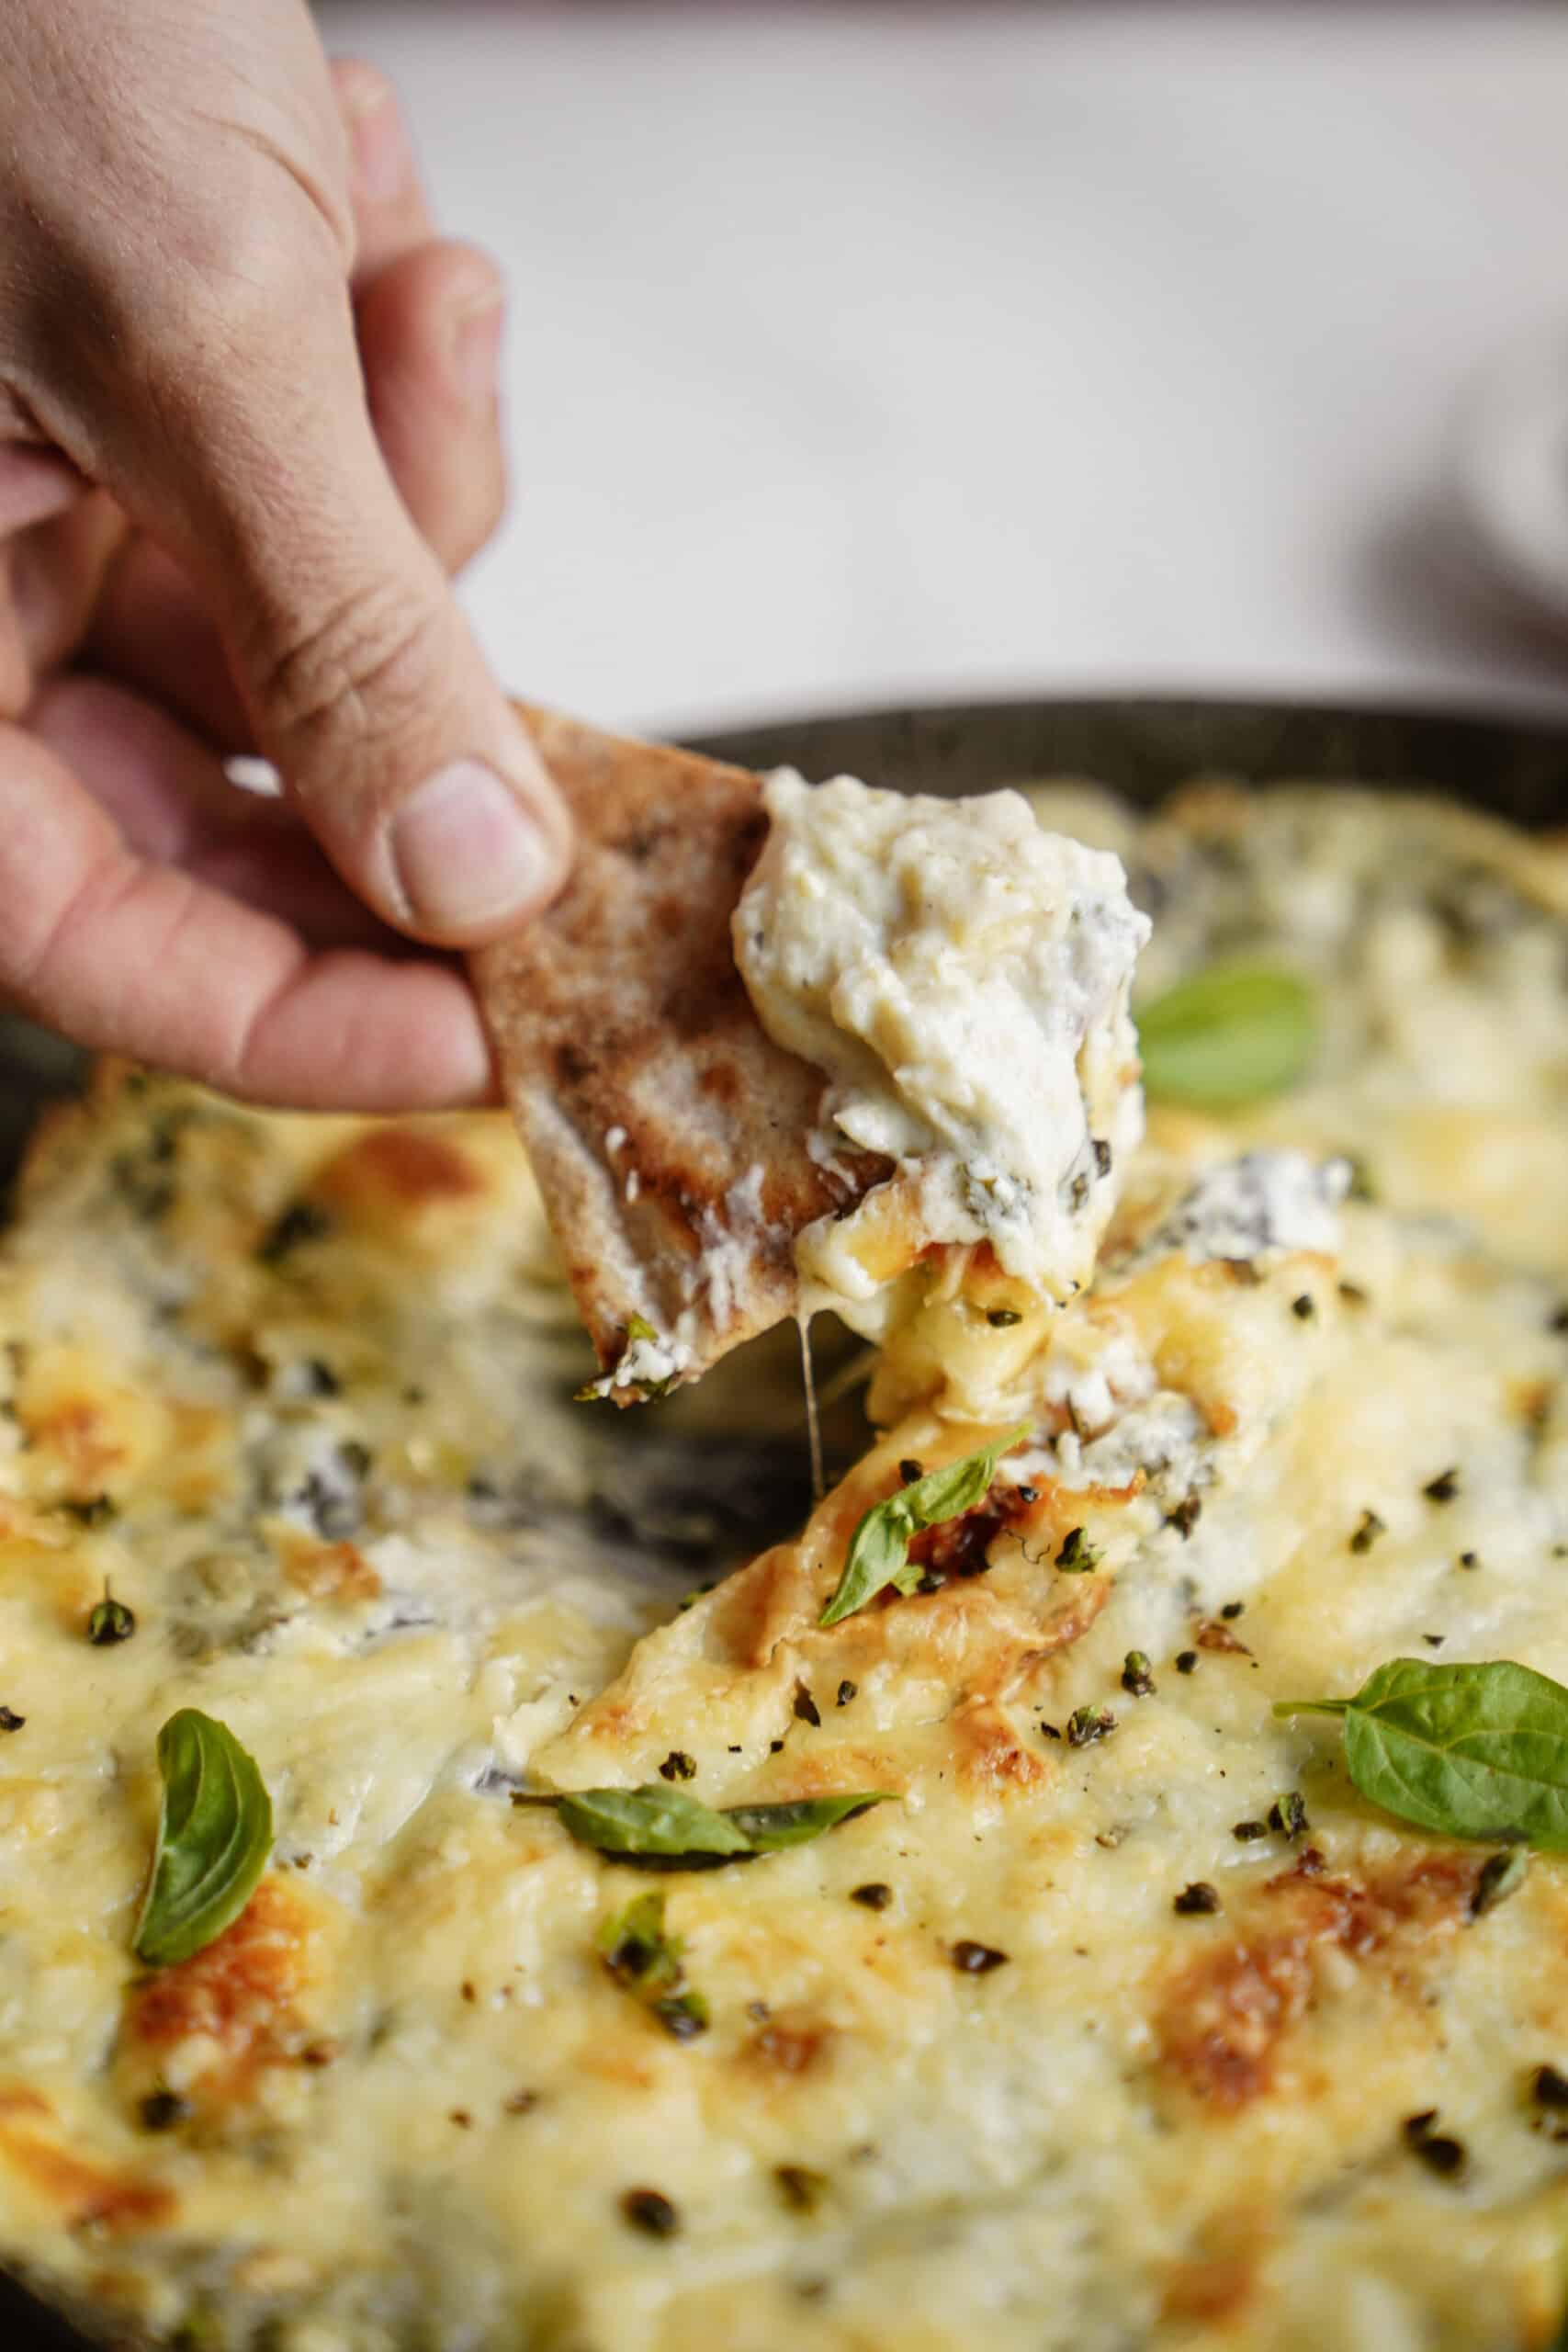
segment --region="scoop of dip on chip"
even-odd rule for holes
[[[1117,1195],[1121,1170],[1143,1136],[1136,1040],[1128,1008],[1134,963],[1151,927],[1131,903],[1119,858],[1042,829],[1022,796],[1007,790],[964,801],[905,796],[842,776],[815,788],[786,769],[764,787],[770,831],[733,918],[736,961],[761,1023],[776,1043],[828,1075],[812,1154],[828,1161],[849,1147],[892,1161],[894,1171],[846,1214],[818,1217],[796,1239],[802,1312],[829,1305],[868,1336],[882,1336],[896,1299],[895,1279],[933,1251],[974,1252],[994,1297],[998,1270],[1032,1300],[1060,1303],[1087,1283]]]
[[[692,753],[608,737],[558,715],[529,709],[528,723],[578,826],[579,854],[568,888],[544,914],[474,958],[502,1078],[603,1374],[592,1392],[627,1405],[694,1379],[731,1348],[784,1319],[830,1304],[863,1332],[882,1337],[946,1299],[987,1329],[1047,1312],[1085,1284],[1142,1123],[1136,1043],[1126,1008],[1134,964],[1149,927],[1132,906],[1116,856],[1045,831],[1017,793],[952,802],[874,789],[843,777],[814,789],[791,774],[762,777]]]

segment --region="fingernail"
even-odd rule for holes
[[[356,79],[346,95],[346,107],[355,180],[361,195],[372,201],[387,201],[397,196],[407,185],[412,173],[413,158],[393,88],[378,76],[367,75],[362,80]]]
[[[454,372],[464,398],[477,407],[487,407],[495,398],[498,384],[500,351],[504,318],[502,288],[493,281],[483,293],[477,293],[457,311],[453,334],[452,353]]]
[[[429,777],[394,818],[389,842],[394,874],[411,919],[427,930],[457,935],[512,915],[523,916],[544,899],[556,875],[557,860],[532,818],[496,772],[477,759],[462,758]]]

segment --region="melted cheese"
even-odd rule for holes
[[[797,1244],[807,1309],[831,1303],[862,1330],[883,1329],[888,1283],[929,1250],[988,1248],[1004,1271],[1032,1294],[1060,1301],[1086,1283],[1117,1194],[1118,1172],[1142,1135],[1136,1047],[1127,1011],[1133,967],[1149,925],[1131,906],[1116,856],[1041,831],[1016,793],[953,802],[874,790],[846,776],[814,788],[785,770],[768,783],[769,836],[734,918],[737,962],[759,1016],[774,1040],[829,1074],[822,1151],[830,1157],[838,1138],[894,1161],[897,1174],[848,1218],[818,1220]]]
[[[795,1533],[804,1449],[771,1439],[773,1358],[739,1360],[640,1425],[570,1405],[585,1360],[507,1131],[488,1117],[377,1127],[233,1112],[179,1087],[124,1081],[46,1143],[0,1269],[0,1700],[24,1722],[0,1736],[0,2247],[106,2332],[249,2352],[958,2352],[1544,2348],[1559,2324],[1568,2213],[1554,2116],[1529,2096],[1537,2066],[1568,2067],[1568,1865],[1540,1855],[1506,1903],[1472,1915],[1481,1852],[1408,1830],[1354,1793],[1332,1724],[1271,1716],[1275,1698],[1349,1691],[1387,1656],[1514,1657],[1568,1680],[1568,1339],[1560,1328],[1563,1245],[1505,1177],[1564,1174],[1563,919],[1541,854],[1404,805],[1280,795],[1125,833],[1135,884],[1176,876],[1155,984],[1247,927],[1319,975],[1330,1053],[1299,1094],[1224,1124],[1161,1112],[1127,1179],[1094,1283],[1061,1308],[1013,1307],[999,1267],[971,1290],[932,1272],[874,1392],[884,1431]],[[278,1825],[273,1865],[240,1921],[191,1962],[148,1980],[128,1948],[154,1833],[156,1726],[186,1703],[231,1723],[265,1772]],[[650,1876],[596,1856],[512,1791],[653,1780],[678,1752],[709,1804],[879,1787],[897,1796],[814,1843],[743,1866]],[[818,1623],[864,1508],[1019,1420],[1030,1430],[974,1519],[931,1534],[923,1590]],[[677,2041],[602,1962],[602,1923],[653,1890],[711,2027]],[[1385,999],[1394,929],[1461,888],[1471,932],[1444,952],[1450,1039]],[[138,1618],[131,1641],[96,1650],[84,1628],[107,1579]],[[1467,2163],[1447,2177],[1422,2161],[1404,2122],[1431,2109]],[[673,2234],[636,2226],[627,2197],[668,2199]],[[1266,1825],[1294,1789],[1312,1826],[1293,1842]],[[1341,1152],[1364,1159],[1377,1199],[1342,1198]],[[1110,1735],[1073,1744],[1077,1710],[1110,1710]],[[1193,1882],[1214,1887],[1216,1912],[1174,1909]],[[1060,1565],[1075,1528],[1099,1563]],[[1155,1687],[1123,1687],[1134,1649]]]

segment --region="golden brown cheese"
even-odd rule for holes
[[[1562,910],[1510,839],[1408,808],[1203,801],[1123,847],[1168,880],[1166,975],[1243,926],[1320,971],[1339,1061],[1283,1102],[1228,1123],[1173,1115],[1134,1171],[1096,1286],[1060,1315],[998,1328],[937,1282],[874,1386],[886,1428],[798,1532],[799,1409],[767,1357],[650,1414],[646,1438],[570,1397],[587,1370],[524,1170],[499,1119],[364,1125],[255,1115],[146,1080],[108,1088],[39,1156],[0,1284],[0,1702],[22,1723],[0,1735],[0,2246],[104,2326],[232,2352],[691,2352],[1126,2351],[1126,2347],[1546,2347],[1559,2324],[1568,2216],[1557,2112],[1532,2094],[1538,2067],[1568,2068],[1568,1874],[1541,1855],[1506,1902],[1474,1912],[1478,1853],[1394,1823],[1354,1793],[1332,1725],[1270,1717],[1275,1698],[1348,1691],[1385,1656],[1516,1657],[1568,1679],[1568,1351],[1555,1260],[1473,1147],[1494,1111],[1521,1169],[1563,1170],[1560,999],[1536,1001]],[[194,1960],[151,1978],[130,1951],[156,1818],[155,1729],[186,1703],[222,1718],[257,1756],[276,1808],[274,1863],[241,1919]],[[886,1787],[897,1798],[798,1849],[728,1868],[653,1874],[599,1858],[513,1792],[652,1779],[713,1803]],[[1021,1420],[1031,1432],[980,1507],[919,1543],[926,1589],[819,1627],[855,1520],[914,1457],[932,1467]],[[1308,1242],[1205,1255],[1193,1201],[1239,1148],[1365,1148],[1379,1199],[1323,1205]],[[604,1923],[652,1890],[709,2027],[678,2040],[600,1956]],[[1442,926],[1442,1025],[1396,1014],[1414,912],[1460,892]],[[131,1641],[95,1649],[85,1624],[107,1581],[137,1616]],[[1463,1114],[1463,1149],[1413,1181],[1410,1137]],[[1405,2129],[1428,2112],[1462,2160],[1445,2172]],[[1267,1823],[1290,1790],[1311,1823],[1294,1840]],[[1075,1528],[1100,1558],[1087,1574],[1059,1560]],[[1075,1742],[1080,1709],[1114,1727]],[[1196,1882],[1218,1909],[1177,1911]]]

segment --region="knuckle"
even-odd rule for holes
[[[325,742],[342,751],[357,740],[385,738],[411,723],[427,701],[439,673],[432,655],[437,619],[428,602],[412,598],[400,582],[344,592],[297,628],[273,639],[245,665],[273,741],[297,756],[310,756]]]
[[[340,113],[347,120],[374,112],[396,99],[396,85],[383,70],[369,60],[355,54],[333,58],[330,63],[330,73]]]

